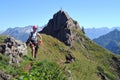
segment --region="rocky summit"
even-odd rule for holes
[[[12,37],[7,37],[4,41],[4,43],[0,44],[0,53],[1,53],[10,57],[9,63],[11,64],[14,63],[19,63],[21,61],[21,57],[27,54],[27,49],[26,44],[18,40],[16,40]]]
[[[77,21],[73,20],[68,14],[67,12],[61,10],[56,13],[54,15],[52,19],[50,19],[46,27],[45,26],[41,32],[42,33],[44,33],[52,36],[65,43],[66,45],[71,46],[72,44],[73,39],[74,41],[74,35],[72,30],[73,28],[81,30],[79,24],[78,25]]]

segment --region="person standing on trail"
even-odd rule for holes
[[[26,43],[28,44],[29,43],[32,50],[32,57],[35,58],[36,58],[37,52],[38,52],[39,44],[41,44],[42,40],[42,36],[37,32],[38,26],[35,26],[34,24],[33,29],[33,30],[30,34],[28,39]],[[40,39],[41,40],[38,40],[38,36]]]

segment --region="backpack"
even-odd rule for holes
[[[35,40],[32,39],[33,35],[33,32],[31,32],[29,37],[26,42],[27,46],[30,42],[31,41],[33,43],[37,43],[37,39]],[[36,35],[37,37],[37,33],[36,31]]]

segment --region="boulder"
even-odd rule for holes
[[[7,74],[0,70],[0,80],[11,80],[11,76]]]
[[[69,53],[67,53],[69,54],[65,56],[66,60],[65,64],[66,63],[68,63],[76,61],[75,60],[75,56],[74,58],[71,52]]]
[[[17,40],[16,40],[12,37],[7,37],[4,41],[4,43],[0,44],[0,53],[4,54],[5,55],[10,57],[9,63],[11,64],[14,63],[19,63],[21,61],[21,57],[27,54],[27,48],[26,44],[21,41]]]

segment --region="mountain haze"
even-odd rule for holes
[[[27,38],[28,40],[29,35],[32,30],[32,26],[27,26],[25,27],[21,27],[9,28],[5,31],[2,33],[0,34],[2,35],[11,36],[19,40],[23,40],[21,41],[26,42]],[[41,28],[40,26],[38,30],[39,30],[40,32]]]
[[[109,33],[109,32],[115,30],[113,29],[117,29],[120,30],[120,27],[114,27],[110,28],[104,27],[100,27],[102,28],[86,28],[84,29],[86,34],[86,36],[87,36],[91,39],[93,40],[94,39],[106,34]]]
[[[95,42],[105,48],[113,52],[113,53],[120,54],[120,31],[117,29],[114,30],[104,35],[99,37],[99,38],[94,39]]]

